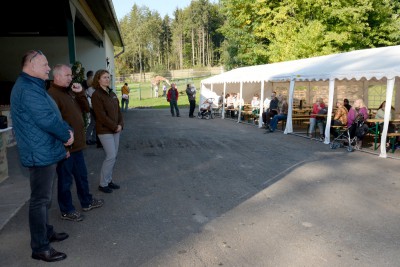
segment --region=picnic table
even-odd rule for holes
[[[379,127],[380,124],[384,122],[384,119],[367,119],[366,122],[368,123],[375,124],[375,127],[370,127],[368,132],[374,135],[374,150],[378,149],[377,148],[377,146],[378,140],[381,134]],[[398,124],[400,123],[400,119],[393,119],[395,120],[390,120],[389,123]]]

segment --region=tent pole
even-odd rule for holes
[[[263,110],[264,106],[263,108],[264,98],[264,86],[265,82],[263,79],[261,82],[261,87],[260,100],[260,104],[258,117],[259,117],[258,123],[258,127],[261,128],[262,128],[262,116]]]
[[[222,112],[222,119],[225,119],[225,112],[226,98],[225,99],[226,93],[226,82],[224,82],[223,89],[223,94],[222,98],[223,97]]]
[[[287,101],[288,101],[288,112],[287,116],[286,125],[285,129],[284,134],[292,133],[293,131],[292,119],[293,105],[293,100],[295,84],[295,80],[293,77],[290,81],[289,94]]]
[[[394,86],[395,78],[391,78],[393,79],[387,79],[386,100],[385,107],[384,124],[381,137],[381,144],[380,146],[381,152],[379,156],[380,157],[386,158],[387,157],[386,152],[386,142],[387,134],[389,123],[391,112],[391,107],[393,91]]]
[[[330,78],[329,81],[329,90],[328,105],[328,109],[326,122],[325,129],[325,135],[324,144],[329,144],[330,142],[330,131],[332,115],[333,107],[333,101],[335,88],[335,80],[334,78]]]
[[[240,84],[240,96],[238,100],[239,100],[239,104],[238,119],[237,123],[240,123],[241,121],[241,117],[242,101],[241,101],[243,94],[242,96],[243,86],[243,81],[241,81]]]

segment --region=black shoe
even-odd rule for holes
[[[70,236],[66,233],[56,233],[55,231],[49,239],[50,244],[52,242],[60,242],[68,238]]]
[[[96,141],[87,140],[86,143],[88,145],[92,145],[96,144]]]
[[[38,260],[42,260],[48,262],[52,262],[64,260],[67,256],[65,253],[59,252],[52,248],[51,249],[46,251],[40,252],[34,253],[36,252],[32,252],[32,258]]]
[[[102,187],[103,186],[99,186],[98,188],[100,192],[101,191],[105,193],[112,193],[113,190],[108,186]]]
[[[120,189],[120,186],[112,182],[111,181],[108,185],[109,188],[114,189]]]
[[[97,148],[103,148],[103,145],[101,143],[97,143]]]
[[[177,116],[178,117],[180,117],[179,113]]]

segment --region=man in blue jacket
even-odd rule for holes
[[[30,50],[22,57],[22,70],[13,87],[11,95],[11,113],[21,164],[29,168],[31,193],[29,207],[29,223],[31,238],[32,258],[49,262],[64,260],[67,254],[57,251],[51,247],[50,242],[57,242],[68,238],[68,234],[54,232],[53,227],[48,221],[50,207],[56,170],[57,162],[67,157],[65,146],[71,146],[74,141],[72,129],[62,118],[56,104],[46,91],[45,82],[49,77],[50,68],[44,54],[38,50]]]

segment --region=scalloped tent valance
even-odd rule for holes
[[[239,82],[249,83],[265,81],[281,81],[293,79],[298,80],[323,80],[336,79],[340,80],[347,79],[349,80],[354,79],[359,80],[364,78],[368,80],[374,78],[378,79],[387,78],[389,79],[400,76],[400,46],[390,46],[387,47],[367,49],[310,58],[269,64],[238,68],[209,78],[201,81],[204,84],[233,83],[241,83]]]
[[[312,58],[317,60],[297,70],[292,70],[285,73],[277,74],[270,77],[270,81],[279,81],[293,79],[303,81],[339,79],[340,80],[346,79],[349,80],[353,79],[358,80],[364,79],[369,80],[375,78],[379,80],[383,78],[392,79],[400,76],[400,46],[392,46],[388,47],[376,48],[360,50],[314,58]]]

